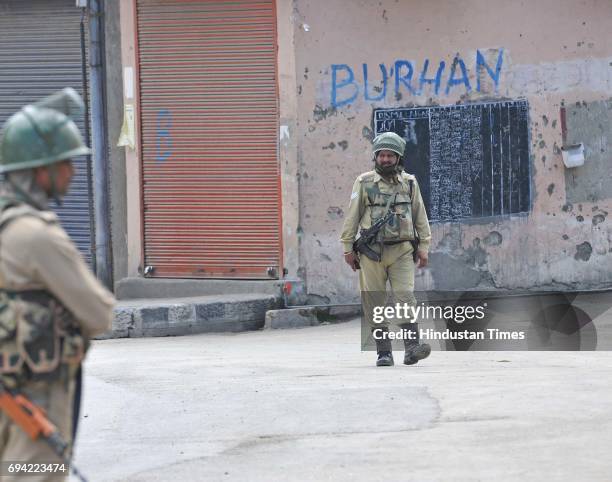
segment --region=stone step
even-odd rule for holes
[[[280,296],[285,292],[289,304],[301,304],[305,302],[304,283],[298,279],[268,280],[230,280],[208,279],[187,279],[153,278],[130,277],[119,280],[115,287],[115,295],[118,300],[171,298],[194,297],[213,295],[240,294],[249,294],[256,293]]]
[[[261,329],[264,325],[266,311],[280,308],[282,304],[281,296],[265,293],[252,293],[250,294],[231,294],[173,298],[143,298],[117,301],[112,332],[101,338],[111,338],[169,336],[213,332],[237,332]]]

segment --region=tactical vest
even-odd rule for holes
[[[59,300],[46,290],[11,291],[0,287],[0,373],[5,381],[12,380],[17,384],[29,380],[52,380],[58,378],[65,368],[76,370],[83,358],[88,347],[88,341],[81,333],[80,326],[72,314]],[[52,223],[42,213],[27,205],[22,204],[17,206],[7,206],[0,215],[0,233],[9,223],[22,216],[34,216],[47,222]],[[1,286],[5,284],[0,272]]]
[[[384,227],[381,231],[381,241],[402,241],[415,240],[415,231],[413,221],[412,202],[413,180],[402,174],[398,174],[402,181],[394,185],[374,181],[374,174],[363,179],[362,184],[367,196],[366,203],[366,211],[364,215],[368,216],[369,209],[370,225],[385,216],[389,205],[396,214]]]

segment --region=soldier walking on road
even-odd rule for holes
[[[426,267],[428,260],[428,252],[431,236],[427,215],[418,184],[415,177],[403,171],[401,159],[404,154],[405,141],[395,133],[383,133],[375,138],[373,142],[375,169],[360,175],[354,183],[341,238],[344,248],[345,260],[353,270],[360,270],[359,279],[362,296],[364,315],[373,333],[377,349],[377,366],[393,366],[391,341],[388,337],[388,321],[377,323],[373,317],[374,307],[385,305],[388,280],[396,302],[405,303],[409,306],[417,305],[414,295],[414,267]],[[417,323],[411,322],[399,324],[404,333],[405,354],[404,364],[411,365],[428,356],[431,349],[428,344],[419,344]],[[354,245],[359,227],[366,229],[381,226],[375,234],[375,242],[362,246],[361,254],[354,251]]]
[[[50,197],[60,203],[67,191],[74,173],[71,158],[90,153],[70,115],[82,107],[82,100],[73,89],[68,88],[35,104],[25,106],[5,122],[0,141],[0,170],[5,176],[0,193],[0,373],[3,385],[23,395],[44,410],[69,446],[70,452],[76,422],[74,401],[80,374],[80,367],[91,337],[110,330],[114,297],[97,280],[47,204]],[[4,462],[59,463],[58,457],[42,439],[32,440],[4,413],[0,413],[0,459]],[[68,475],[48,474],[38,480],[64,480]]]

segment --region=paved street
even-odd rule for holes
[[[375,353],[359,351],[359,323],[355,320],[348,323],[295,330],[265,331],[233,334],[97,341],[91,351],[86,366],[86,382],[76,462],[91,480],[169,481],[392,481],[396,480],[597,481],[610,480],[612,436],[612,352],[437,352],[415,367],[374,368]]]

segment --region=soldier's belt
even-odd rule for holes
[[[383,244],[389,246],[396,245],[408,242],[411,240],[392,240],[390,241],[383,241]]]
[[[412,256],[413,260],[416,264],[417,258],[417,252],[419,244],[419,240],[396,240],[394,241],[383,241],[383,245],[390,246],[396,245],[408,242],[412,245],[413,249]]]
[[[385,207],[386,205],[387,204],[379,203],[370,203],[366,205],[369,207]],[[409,204],[413,204],[409,201],[397,201],[393,203],[393,206]]]

